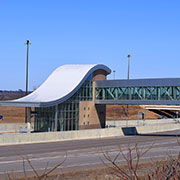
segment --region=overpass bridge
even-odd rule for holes
[[[142,79],[120,80],[107,80],[95,81],[95,104],[116,104],[137,105],[180,105],[180,78],[163,78],[159,79]]]

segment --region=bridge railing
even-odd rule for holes
[[[98,100],[141,100],[147,100],[145,101],[152,100],[162,100],[176,101],[180,100],[180,86],[177,87],[171,86],[167,87],[96,87],[95,90],[95,99]]]

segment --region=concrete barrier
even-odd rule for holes
[[[23,133],[3,134],[0,135],[0,145],[20,144],[31,143],[49,142],[58,141],[72,140],[87,139],[102,138],[106,137],[123,136],[123,132],[122,132],[121,128],[110,128],[106,129],[96,129],[86,130],[74,131],[54,132],[33,133],[26,133],[28,134]]]
[[[74,131],[54,132],[33,133],[16,133],[4,134],[0,134],[0,145],[25,144],[28,143],[41,143],[45,142],[62,141],[75,140],[90,139],[94,139],[112,137],[124,136],[122,129],[122,128],[118,127],[120,128],[116,128],[96,129],[84,130]],[[132,134],[132,130],[128,131],[126,131],[125,135],[133,135],[144,134],[161,132],[165,131],[180,130],[180,123],[171,123],[167,124],[154,124],[143,126],[134,126],[133,132]],[[134,129],[136,129],[138,133],[134,133]]]

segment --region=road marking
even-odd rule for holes
[[[89,156],[91,154],[96,155],[100,155],[107,151],[107,149],[105,148],[101,150],[100,150],[93,148],[91,149],[95,151],[87,152],[80,152],[76,154],[71,153],[74,152],[76,152],[76,150],[70,151],[67,152],[67,157],[82,157]],[[51,153],[46,153],[42,155],[45,157],[40,157],[32,158],[34,157],[29,158],[30,155],[33,156],[32,154],[29,154],[27,155],[30,161],[35,161],[50,160],[60,158],[65,158],[66,156],[66,154],[65,154],[54,156],[53,157]],[[154,147],[150,148],[149,152],[160,152],[167,151],[167,154],[170,151],[179,151],[180,149],[179,145],[175,146],[172,146],[175,148],[169,147],[164,147],[163,151],[162,148],[163,147]],[[26,161],[26,156],[24,156],[24,160],[23,159],[13,160],[5,161],[1,161],[0,164],[18,163],[22,163],[20,162]],[[119,148],[111,148],[111,150],[108,150],[109,155],[110,154],[113,153],[117,153],[119,152]],[[149,145],[140,145],[142,146],[138,146],[143,152],[143,149],[146,150],[146,147],[149,147]],[[125,154],[126,153],[128,152],[127,148],[123,147],[122,146],[122,150]],[[167,144],[169,145],[170,143],[165,142],[160,144]],[[2,157],[1,159],[3,160],[8,157]],[[161,145],[159,144],[158,143],[156,144]],[[59,152],[54,153],[55,154]],[[48,154],[50,156],[47,156]],[[174,142],[170,142],[172,143]],[[39,155],[41,155],[40,153]],[[46,156],[44,156],[45,154]]]
[[[99,162],[91,163],[92,164],[86,163],[80,164],[76,165],[78,164],[71,165],[67,165],[66,166],[64,165],[63,167],[63,164],[56,169],[65,168],[79,167],[86,166],[99,165],[101,164],[102,166],[102,162],[100,160]],[[17,171],[12,171],[0,172],[1,175],[5,175],[7,173],[24,173],[24,170],[15,170]],[[149,162],[152,158],[150,157],[143,157],[142,156],[141,161],[144,160],[149,160]],[[164,155],[160,155],[156,156],[153,156],[153,158],[162,158],[164,159]],[[115,161],[118,163],[122,162],[126,162],[126,160],[124,159],[119,160]],[[35,169],[38,171],[45,170],[45,168],[37,168],[39,169]],[[30,172],[34,170],[31,169],[26,169],[26,172]],[[47,170],[50,169],[51,169],[55,166],[51,166],[46,168]],[[178,155],[176,154],[171,154],[172,156],[174,155]]]
[[[29,158],[30,161],[36,161],[45,160],[54,159],[60,158],[64,157],[63,158],[67,156],[64,156],[60,155],[60,156],[49,157],[35,158]],[[23,159],[19,160],[8,161],[4,161],[0,162],[0,164],[4,164],[13,163],[26,161],[26,159],[25,157],[23,161]]]

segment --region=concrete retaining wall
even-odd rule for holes
[[[25,123],[0,123],[0,133],[9,132],[19,132],[21,128],[22,129],[27,128],[27,124]],[[33,125],[32,128],[33,130]]]
[[[154,124],[158,125],[167,124],[171,124],[176,121],[179,121],[180,123],[180,119],[179,118],[177,119],[157,119],[153,120],[155,119],[151,120],[132,120],[124,121],[126,120],[110,121],[106,121],[106,125],[116,127],[121,127],[136,126],[152,125]]]
[[[156,124],[148,126],[136,126],[137,132],[140,134],[154,133],[159,132],[171,131],[176,130],[180,130],[180,123],[175,124],[173,123],[169,124],[164,124],[158,125]]]

